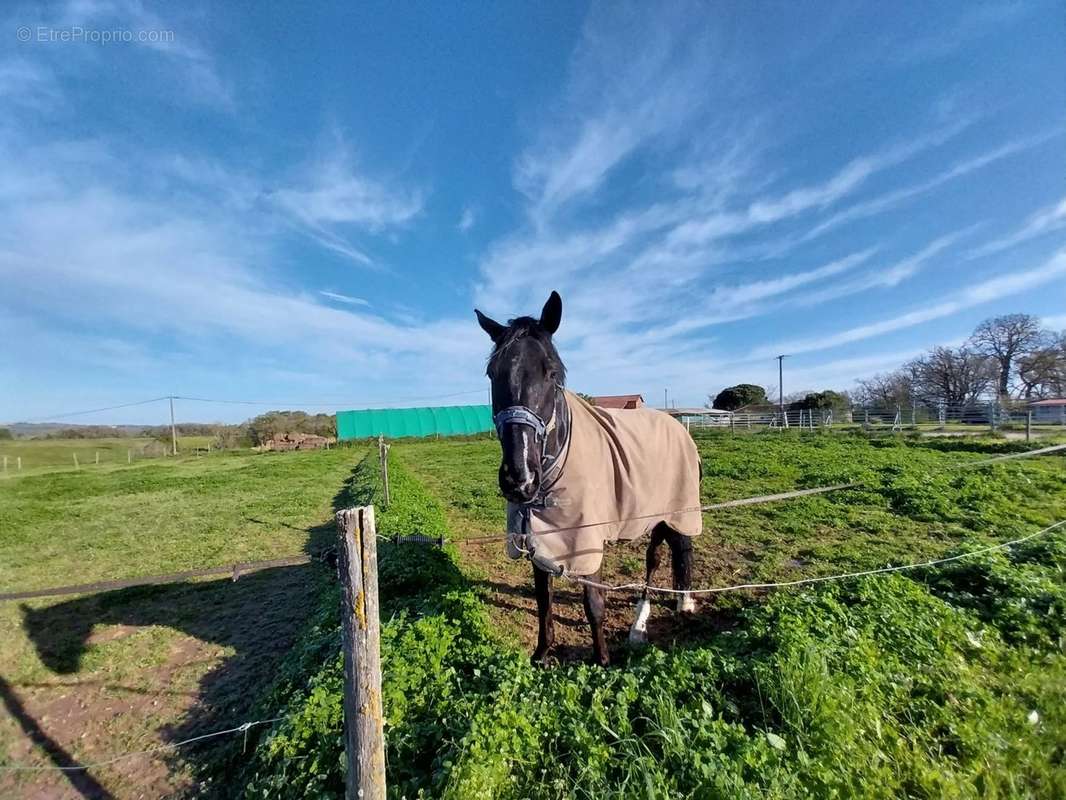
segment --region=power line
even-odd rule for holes
[[[68,417],[79,416],[144,405],[163,401],[169,399],[169,395],[145,400],[93,409],[59,413],[50,415],[23,420],[25,422],[32,423],[64,418]]]
[[[267,406],[288,406],[292,407],[305,406],[316,406],[320,407],[345,405],[366,407],[391,405],[397,403],[444,399],[482,393],[485,389],[480,388],[457,392],[434,395],[398,397],[393,399],[356,403],[351,403],[345,399],[337,399],[326,401],[273,401],[228,399],[191,396],[169,395],[138,401],[91,409],[58,413],[22,420],[27,423],[47,422],[70,417],[81,416],[144,405],[169,400],[177,400],[234,405]]]
[[[350,405],[361,406],[388,405],[400,402],[410,402],[441,399],[484,393],[484,388],[475,389],[436,395],[399,397],[388,400],[368,401],[358,403],[351,403],[346,399],[336,399],[328,401],[279,401],[241,400],[187,396],[174,396],[174,400],[179,400],[225,404],[263,406],[325,406]]]

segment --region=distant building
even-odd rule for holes
[[[729,425],[733,412],[702,407],[677,407],[666,409],[666,413],[673,417],[688,427],[703,427]]]
[[[1029,407],[1033,414],[1033,421],[1040,423],[1059,423],[1066,424],[1066,398],[1052,398],[1050,399],[1040,400],[1029,403]]]
[[[596,396],[591,398],[592,403],[595,407],[610,409],[634,409],[644,406],[644,400],[642,396],[638,394],[631,395],[603,396]]]
[[[302,433],[284,433],[275,435],[273,439],[266,442],[257,449],[264,451],[283,451],[317,449],[325,448],[336,442],[334,438]]]

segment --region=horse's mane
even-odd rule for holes
[[[506,332],[496,344],[488,359],[487,374],[492,374],[500,360],[515,343],[522,339],[529,339],[537,343],[555,374],[557,382],[561,385],[565,385],[566,369],[552,341],[551,336],[542,328],[537,319],[526,316],[509,320]]]

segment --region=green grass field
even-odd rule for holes
[[[276,663],[303,624],[326,573],[319,565],[266,571],[233,583],[225,579],[0,605],[0,670],[5,690],[45,731],[79,757],[93,758],[170,741],[227,724],[248,709]],[[361,452],[343,448],[326,451],[173,457],[77,470],[33,472],[0,482],[0,592],[155,574],[312,552],[332,540],[334,503]],[[142,758],[121,762],[98,777],[117,796],[132,796],[144,780],[152,797],[178,790],[188,771],[179,761]],[[10,708],[0,711],[0,761],[51,764],[40,748],[32,746]],[[16,796],[35,786],[65,797],[63,776],[0,773],[0,796]],[[50,453],[85,443],[48,443]]]
[[[331,539],[334,508],[364,502],[379,503],[379,532],[444,534],[453,542],[444,549],[381,544],[382,649],[390,796],[477,798],[875,797],[1056,798],[1066,794],[1066,662],[1061,635],[1066,617],[1066,531],[936,569],[768,593],[742,592],[702,599],[697,616],[678,620],[662,602],[654,609],[650,648],[632,650],[623,643],[634,597],[611,594],[609,631],[615,663],[609,670],[585,666],[589,643],[577,591],[559,582],[558,665],[539,671],[528,664],[533,615],[528,563],[505,560],[501,544],[464,544],[464,540],[502,530],[503,504],[495,488],[498,444],[486,441],[397,442],[390,460],[391,507],[381,509],[377,463],[361,449],[160,459],[131,467],[29,474],[0,483],[0,588],[9,589],[143,574],[314,550]],[[25,716],[77,757],[99,757],[256,718],[284,716],[280,723],[178,758],[142,758],[94,771],[92,777],[117,795],[335,797],[343,785],[337,589],[321,566],[268,571],[239,581],[217,580],[0,606],[0,674],[24,713],[0,712],[0,762],[52,763],[26,736]],[[1027,447],[1019,442],[786,433],[699,435],[705,502],[860,479],[863,489],[708,514],[697,547],[697,586],[813,576],[923,560],[1025,535],[1066,515],[1066,464],[1061,454],[963,470],[958,466]],[[0,794],[63,793],[67,778],[33,774],[0,777]],[[613,549],[605,562],[608,580],[641,577],[644,551],[639,543]]]
[[[126,466],[130,463],[161,456],[145,454],[144,448],[156,440],[143,437],[116,437],[95,439],[28,439],[0,440],[0,459],[7,456],[7,471],[0,474],[0,479],[51,470],[62,471],[74,468],[74,457],[77,457],[79,468],[88,469],[103,467]],[[197,449],[208,449],[214,438],[207,436],[184,436],[179,438],[179,456]]]

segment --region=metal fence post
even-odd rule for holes
[[[341,607],[345,682],[344,689],[345,746],[347,759],[346,800],[384,800],[386,793],[380,654],[380,620],[378,598],[376,531],[373,505],[342,510],[336,516],[338,539],[338,571],[342,585]]]

